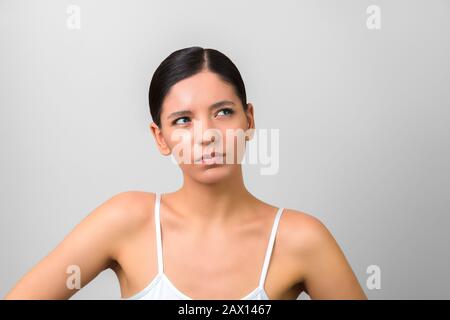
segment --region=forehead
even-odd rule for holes
[[[190,77],[182,80],[172,86],[165,98],[162,107],[162,114],[166,114],[169,112],[188,109],[193,110],[206,107],[218,101],[225,100],[230,100],[238,104],[239,100],[235,93],[234,89],[232,85],[224,81],[216,74],[209,71],[203,71]]]

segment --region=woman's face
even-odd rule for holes
[[[206,183],[216,182],[231,175],[233,171],[238,169],[245,151],[246,137],[250,138],[254,127],[253,107],[249,102],[247,111],[244,111],[242,104],[235,92],[233,86],[222,80],[217,74],[205,70],[193,76],[180,81],[171,87],[162,104],[160,128],[152,122],[150,126],[162,155],[172,155],[185,174],[198,181]]]

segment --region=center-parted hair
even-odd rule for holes
[[[222,53],[214,49],[208,48],[204,48],[197,46],[193,46],[175,51],[162,61],[155,71],[151,80],[149,91],[149,105],[152,118],[156,125],[161,126],[161,120],[162,104],[171,87],[180,81],[203,71],[207,70],[216,74],[224,81],[233,86],[236,94],[239,98],[245,111],[247,110],[247,102],[245,86],[239,71],[233,62],[226,56]]]

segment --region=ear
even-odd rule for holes
[[[246,116],[248,125],[246,129],[247,131],[248,129],[248,139],[246,136],[246,140],[251,140],[253,137],[255,128],[254,109],[252,103],[247,103],[247,105]]]
[[[159,150],[161,154],[166,155],[164,156],[170,155],[171,151],[167,145],[163,136],[161,129],[153,122],[151,122],[149,126],[150,129],[154,137],[157,144]]]

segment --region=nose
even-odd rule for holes
[[[201,159],[203,154],[212,152],[216,152],[223,153],[224,151],[222,132],[215,126],[214,121],[211,121],[208,117],[202,120],[204,121],[197,120],[196,124],[194,120],[194,144],[193,148],[194,158]]]
[[[220,132],[216,127],[215,129],[214,125],[207,119],[203,121],[194,122],[194,126],[197,126],[197,128],[194,127],[195,143],[202,146],[203,147],[207,146],[212,143],[217,142],[220,140]]]
[[[201,142],[200,144],[205,147],[212,143],[216,140],[216,138],[215,136],[207,133],[211,131],[206,131],[204,134],[203,139],[202,137]]]

